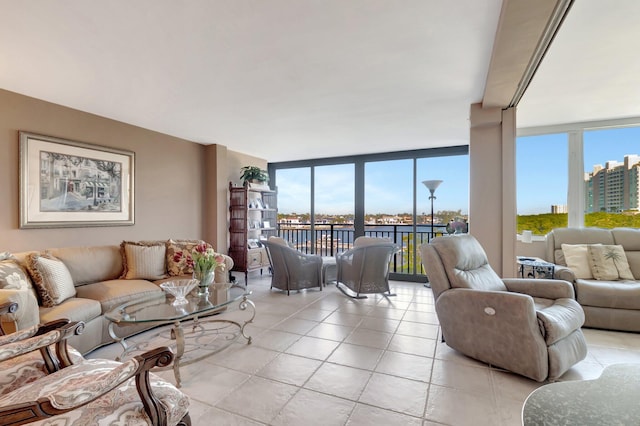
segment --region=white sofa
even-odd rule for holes
[[[19,288],[0,288],[0,303],[15,302],[19,304],[17,312],[2,316],[2,327],[10,332],[57,319],[65,318],[74,321],[83,321],[86,325],[83,333],[70,339],[70,344],[83,354],[103,345],[113,342],[108,332],[108,321],[103,315],[118,306],[131,300],[140,299],[161,293],[160,283],[177,278],[167,273],[167,265],[164,270],[165,277],[157,276],[157,279],[121,278],[126,269],[126,261],[121,246],[117,245],[62,248],[50,249],[46,252],[63,262],[70,274],[75,288],[75,295],[49,307],[42,306],[42,298],[36,290],[31,276],[25,272],[27,283]],[[38,252],[13,253],[13,257],[26,272],[29,254]],[[117,329],[122,335],[127,336],[149,328],[149,326],[130,326]],[[216,270],[216,282],[226,281],[226,274]],[[225,255],[225,270],[230,271],[234,261]],[[158,245],[166,243],[161,240]]]
[[[546,235],[546,260],[555,264],[554,273],[555,278],[573,282],[577,300],[582,306],[586,317],[585,326],[589,327],[616,330],[640,332],[640,229],[624,228],[607,229],[597,228],[557,228]],[[622,245],[629,267],[634,279],[604,280],[577,278],[575,272],[568,268],[562,248],[562,244],[576,245],[585,244]]]

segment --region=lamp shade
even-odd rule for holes
[[[437,188],[443,181],[441,180],[426,180],[422,182],[432,195],[434,193]]]

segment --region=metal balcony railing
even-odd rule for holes
[[[413,225],[365,225],[365,236],[387,238],[399,246],[400,250],[393,258],[391,272],[399,274],[424,275],[424,270],[420,261],[418,248],[422,243],[427,243],[433,238],[446,232],[446,225],[436,224],[431,232],[431,225],[417,225],[415,235],[413,231]],[[355,236],[355,231],[352,225],[331,223],[327,224],[315,224],[313,236],[311,230],[311,224],[307,223],[294,225],[279,223],[278,228],[278,235],[290,243],[301,252],[333,257],[337,253],[344,252],[352,247]]]

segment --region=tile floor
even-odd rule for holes
[[[392,288],[398,295],[390,299],[375,296],[362,300],[348,299],[333,286],[326,287],[324,291],[310,290],[287,294],[269,289],[270,277],[250,276],[249,285],[257,310],[255,321],[246,328],[253,339],[251,346],[241,340],[216,355],[182,368],[183,391],[191,397],[190,414],[194,425],[386,425],[520,425],[521,407],[527,395],[541,384],[485,365],[455,352],[439,340],[439,329],[431,291],[420,284],[392,282]],[[640,363],[640,334],[584,329],[590,350],[587,358],[565,374],[560,380],[597,378],[606,365],[624,362]],[[92,352],[88,357],[115,358],[120,346],[111,345]],[[246,312],[232,311],[221,315],[246,318]],[[166,371],[158,373],[174,383],[173,373]]]

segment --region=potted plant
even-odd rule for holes
[[[244,186],[248,183],[257,183],[262,184],[268,182],[269,178],[267,171],[263,170],[256,166],[246,166],[241,168],[242,173],[241,176]]]

